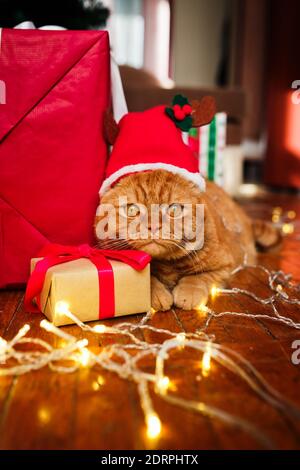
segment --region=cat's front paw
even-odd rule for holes
[[[163,311],[170,310],[173,304],[173,297],[169,290],[155,277],[151,275],[151,302],[152,308],[158,311]]]
[[[198,282],[196,283],[189,277],[180,280],[176,287],[173,289],[173,293],[174,303],[176,307],[186,310],[191,310],[196,309],[200,307],[200,305],[204,305],[207,303],[209,292],[209,290],[205,283],[202,284]]]

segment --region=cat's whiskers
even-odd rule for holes
[[[180,242],[173,239],[169,239],[168,242],[171,244],[175,245],[176,247],[177,248],[183,252],[184,256],[189,257],[193,265],[193,268],[195,268],[198,263],[197,255],[195,251],[188,250],[181,244],[185,241],[184,240],[183,238]]]
[[[108,249],[115,249],[113,250],[122,249],[129,249],[130,247],[127,240],[123,239],[107,239],[103,240],[99,240],[97,244],[97,248]]]
[[[179,247],[184,252],[185,256],[189,258],[193,266],[193,272],[195,267],[196,268],[199,264],[199,261],[197,256],[197,252],[193,250],[187,250],[185,246],[181,244],[178,245],[178,249]],[[184,237],[181,241],[181,243],[186,243],[187,241]]]
[[[167,244],[172,245],[182,253],[183,257],[187,257],[190,261],[192,265],[191,271],[195,271],[195,270],[198,265],[198,260],[196,251],[192,250],[187,250],[184,244],[188,242],[183,236],[183,239],[179,240],[169,238],[164,240]],[[125,239],[111,239],[99,240],[95,247],[97,248],[104,249],[120,250],[125,249],[132,249],[132,242],[138,241],[138,238],[129,239]],[[143,249],[143,247],[140,248]]]

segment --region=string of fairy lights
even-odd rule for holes
[[[251,291],[234,287],[229,289],[214,287],[211,292],[211,298],[222,295],[239,295],[248,297],[263,308],[252,313],[233,311],[217,312],[204,305],[199,305],[199,311],[206,319],[202,328],[190,333],[182,332],[178,333],[166,329],[154,327],[151,323],[152,316],[159,313],[150,310],[138,323],[124,322],[111,326],[100,323],[95,325],[85,324],[72,313],[67,302],[57,302],[55,314],[67,316],[84,332],[102,337],[98,353],[91,349],[87,338],[80,339],[44,319],[40,323],[40,327],[61,340],[56,348],[46,340],[28,336],[30,325],[24,324],[10,341],[0,337],[0,376],[19,376],[48,366],[52,371],[62,374],[72,373],[83,367],[90,368],[100,368],[118,375],[122,379],[136,383],[142,411],[144,415],[146,438],[155,442],[163,431],[163,424],[153,405],[153,393],[170,404],[222,421],[226,424],[245,431],[265,447],[270,449],[274,445],[265,434],[251,423],[238,416],[199,400],[190,400],[179,394],[177,387],[165,371],[172,359],[173,351],[193,350],[199,353],[199,361],[202,377],[206,378],[211,372],[212,362],[234,374],[247,384],[254,393],[268,404],[293,418],[300,419],[300,410],[277,392],[248,361],[235,351],[215,342],[214,336],[207,333],[207,329],[212,319],[228,316],[259,319],[280,323],[286,327],[300,330],[300,323],[279,313],[279,305],[289,304],[295,306],[297,310],[300,306],[299,287],[290,276],[281,271],[272,271],[261,265],[250,266],[245,263],[235,270],[232,274],[251,269],[262,271],[266,278],[266,286],[271,294],[263,299]],[[148,343],[140,333],[153,332],[160,341],[153,343]],[[150,359],[153,365],[151,373],[143,367],[144,359]],[[103,379],[99,375],[99,380],[93,390],[98,391]],[[115,341],[102,341],[106,338],[114,336]],[[269,308],[269,313],[265,313],[265,307]]]
[[[283,235],[290,235],[294,233],[296,225],[297,226],[298,225],[296,220],[296,212],[293,210],[284,211],[281,207],[274,207],[272,211],[272,223],[282,231]]]

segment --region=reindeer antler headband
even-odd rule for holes
[[[187,98],[181,95],[176,95],[172,102],[172,107],[166,107],[165,112],[170,119],[172,119],[175,125],[184,132],[188,132],[193,127],[200,127],[209,124],[212,120],[216,112],[216,106],[215,99],[210,96],[206,96],[199,100],[194,100],[189,103]],[[111,111],[108,111],[105,116],[104,123],[104,131],[107,142],[112,145],[115,143],[119,133],[119,127],[113,117]]]

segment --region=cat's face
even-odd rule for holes
[[[153,258],[162,259],[174,259],[179,258],[190,252],[192,245],[197,241],[196,245],[199,250],[199,245],[196,234],[200,233],[199,219],[203,225],[203,219],[199,218],[198,208],[203,206],[201,194],[195,186],[178,175],[174,175],[164,170],[153,171],[133,174],[122,179],[102,197],[100,206],[98,208],[95,223],[95,230],[99,243],[99,247],[118,249],[140,249],[150,254]]]

